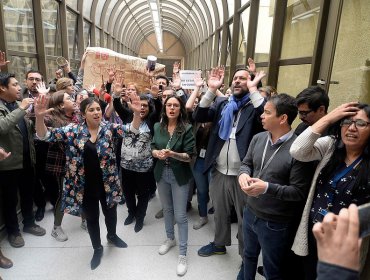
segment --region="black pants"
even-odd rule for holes
[[[302,258],[304,258],[304,268],[305,280],[315,280],[317,277],[317,271],[316,271],[318,259],[317,250],[316,240],[312,232],[312,229],[314,224],[311,222],[309,222],[308,231],[308,245],[309,255],[308,255]]]
[[[151,181],[151,177],[154,172],[138,172],[132,171],[122,168],[122,182],[123,190],[125,197],[128,209],[129,215],[135,216],[137,220],[144,220],[148,204],[149,196],[149,188]],[[136,201],[136,193],[137,195],[137,204]]]
[[[19,189],[21,211],[23,218],[23,223],[25,227],[30,226],[34,224],[33,203],[34,180],[35,176],[34,169],[33,167],[26,167],[23,169],[4,171],[0,171],[0,186],[2,190],[1,201],[2,209],[4,216],[5,224],[8,234],[15,234],[19,233],[19,227],[17,215],[18,191]]]
[[[47,158],[48,147],[49,143],[40,141],[35,141],[36,160],[35,175],[35,182],[34,201],[37,207],[40,208],[45,208],[46,204],[46,198],[44,186],[46,188],[45,184],[47,183],[44,178],[45,174],[46,156]]]
[[[108,234],[109,235],[116,235],[117,215],[117,206],[115,205],[114,207],[108,208],[106,201],[105,193],[103,191],[100,196],[96,197],[92,195],[84,195],[83,202],[83,212],[85,216],[87,222],[87,226],[93,248],[96,249],[101,247],[100,231],[99,220],[99,200],[101,205],[102,210],[105,217],[105,222]]]

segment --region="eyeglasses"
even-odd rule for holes
[[[180,104],[174,104],[166,103],[166,107],[171,108],[179,108],[180,106]]]
[[[340,125],[343,127],[348,127],[354,124],[356,128],[361,129],[363,129],[367,127],[370,122],[364,121],[366,120],[359,119],[355,120],[347,119],[343,119]]]
[[[308,110],[306,111],[298,111],[298,114],[303,117],[308,117],[306,116],[314,110]]]
[[[28,81],[32,81],[33,83],[33,81],[40,82],[43,80],[39,78],[29,77],[27,79]]]

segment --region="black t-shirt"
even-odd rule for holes
[[[99,197],[102,193],[104,191],[102,175],[102,171],[100,165],[97,153],[96,144],[88,140],[84,147],[84,160],[85,182],[85,190],[84,195],[92,197]]]

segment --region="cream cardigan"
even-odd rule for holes
[[[316,160],[320,161],[315,171],[309,192],[298,229],[292,246],[294,253],[300,256],[306,256],[309,254],[308,247],[308,226],[310,211],[312,205],[316,187],[316,182],[319,174],[329,161],[334,151],[335,145],[335,138],[328,136],[319,138],[321,135],[312,131],[311,127],[309,127],[297,137],[290,148],[290,152],[292,157],[300,161],[307,162]],[[365,262],[369,247],[369,237],[363,239],[361,250],[361,259],[362,269]],[[366,279],[362,274],[360,279]]]

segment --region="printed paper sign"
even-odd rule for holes
[[[195,84],[194,79],[196,74],[200,72],[196,70],[180,70],[181,87],[184,89],[195,89]]]

